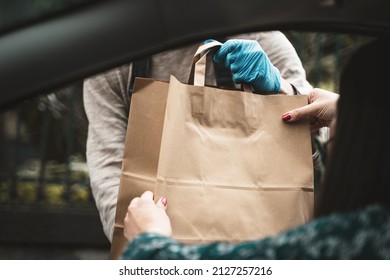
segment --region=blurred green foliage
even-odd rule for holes
[[[10,196],[11,184],[10,180],[3,180],[5,181],[0,181],[0,204],[6,204],[10,202]]]
[[[88,171],[85,162],[85,158],[78,154],[70,156],[70,161],[68,165],[51,161],[47,162],[42,173],[42,162],[38,159],[26,161],[19,169],[16,180],[0,178],[0,204],[7,204],[14,203],[30,205],[30,204],[43,203],[54,205],[77,204],[86,204],[90,203],[90,192]],[[15,196],[12,200],[11,193],[15,188]],[[40,191],[42,194],[40,199]]]
[[[29,204],[33,203],[37,201],[38,193],[37,191],[38,187],[37,182],[20,182],[17,187],[18,202],[19,201],[25,204]]]
[[[65,191],[65,186],[58,184],[45,184],[44,191],[44,195],[46,203],[60,205],[64,204],[63,196]]]
[[[70,203],[75,204],[81,204],[88,203],[89,201],[89,188],[84,185],[75,183],[77,184],[73,184],[70,189],[71,193],[69,200]]]
[[[294,31],[286,31],[285,33],[294,46],[302,62],[307,75],[307,79],[314,87],[318,87],[333,91],[337,91],[341,72],[343,67],[355,50],[360,46],[372,40],[372,38],[360,36],[352,34],[330,33],[300,32]]]

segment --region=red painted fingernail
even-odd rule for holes
[[[287,121],[291,120],[292,116],[290,113],[285,113],[287,114],[282,115],[282,119],[283,121]]]
[[[165,206],[167,206],[167,200],[164,196],[161,200],[161,203]]]

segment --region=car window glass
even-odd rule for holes
[[[20,103],[0,113],[0,152],[2,156],[0,160],[0,204],[15,201],[23,203],[34,203],[39,202],[59,204],[70,203],[91,203],[92,199],[89,187],[89,180],[85,154],[88,124],[83,105],[82,90],[83,81],[79,80],[59,89],[38,96]],[[372,38],[354,35],[290,31],[285,33],[295,48],[302,61],[309,83],[314,87],[318,87],[337,92],[340,70],[350,55],[355,49],[369,41]]]
[[[85,111],[83,96],[83,78],[66,85],[0,109],[0,219],[11,216],[12,222],[5,222],[0,235],[0,258],[7,254],[1,246],[1,242],[8,244],[12,242],[21,247],[22,255],[14,257],[28,259],[29,254],[36,256],[34,246],[27,250],[25,244],[39,244],[39,249],[50,247],[54,243],[69,247],[69,244],[93,244],[103,249],[103,259],[110,248],[103,231],[91,188],[90,172],[87,165],[86,148],[88,133],[88,121]],[[354,50],[373,39],[358,35],[315,32],[283,31],[295,48],[304,68],[308,82],[314,87],[318,87],[337,92],[338,88],[340,71]],[[48,258],[57,258],[69,259],[75,256],[62,255],[51,249]],[[108,92],[96,92],[96,97],[100,94],[113,94],[115,86]],[[66,229],[76,230],[78,234],[69,234]],[[128,67],[130,61],[123,61],[124,68]],[[28,231],[28,240],[26,236],[26,228],[39,229]],[[34,224],[27,225],[27,221],[34,221]],[[102,112],[101,117],[107,117]],[[168,51],[167,56],[173,53]]]

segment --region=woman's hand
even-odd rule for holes
[[[128,241],[132,240],[137,235],[145,232],[156,233],[168,236],[172,235],[172,230],[170,220],[165,211],[167,204],[166,198],[161,198],[155,203],[153,199],[153,193],[149,191],[146,191],[139,197],[134,198],[129,205],[127,213],[124,222],[124,235]]]
[[[300,120],[306,118],[310,118],[310,123],[311,131],[314,132],[318,131],[321,127],[329,127],[331,122],[336,118],[336,111],[337,103],[339,96],[338,94],[328,91],[316,88],[308,94],[309,104],[305,106],[298,108],[292,110],[287,112],[282,115],[282,120],[286,122],[292,122]]]

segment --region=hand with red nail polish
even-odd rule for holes
[[[162,234],[162,235],[169,236],[172,234],[172,230],[170,220],[167,215],[165,211],[167,204],[167,199],[163,197],[156,201],[158,202],[154,202],[153,197],[153,193],[149,191],[146,191],[139,197],[134,198],[129,205],[127,213],[124,222],[124,235],[129,241],[139,234],[146,232]]]
[[[292,110],[287,112],[282,115],[282,120],[286,122],[294,122],[302,119],[309,118],[310,122],[311,131],[314,132],[318,131],[321,127],[329,127],[331,122],[336,116],[336,107],[339,96],[338,94],[328,91],[316,88],[309,93],[308,98],[309,104],[305,106],[298,108]]]

